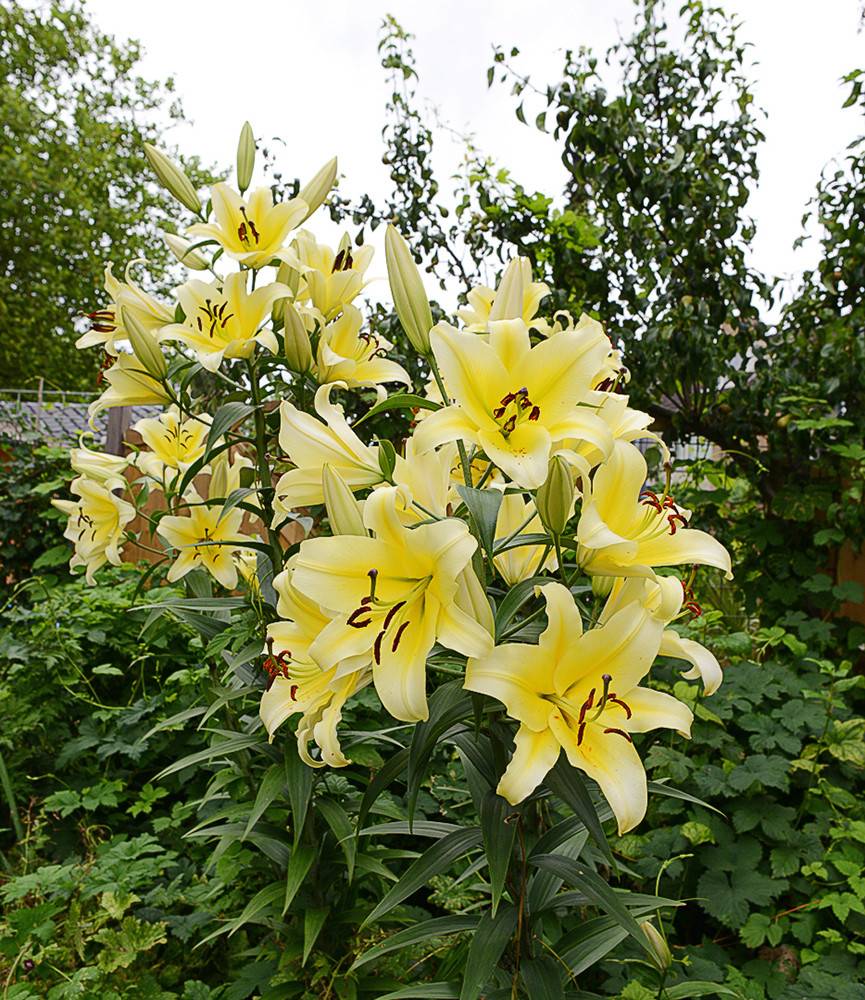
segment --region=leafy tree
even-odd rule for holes
[[[120,43],[94,26],[80,0],[44,0],[34,7],[0,0],[0,179],[0,321],[5,332],[0,350],[0,384],[9,387],[35,386],[38,376],[63,389],[92,389],[98,358],[74,349],[76,319],[100,306],[104,261],[112,261],[119,276],[127,262],[142,255],[159,264],[167,260],[165,247],[144,219],[167,219],[168,197],[152,182],[142,143],[160,141],[163,122],[182,121],[182,107],[172,99],[172,81],[152,82],[135,73],[142,52],[137,42]]]

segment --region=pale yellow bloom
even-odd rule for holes
[[[481,622],[470,598],[469,584],[460,582],[478,545],[463,522],[449,519],[407,528],[396,511],[397,486],[375,490],[364,504],[364,522],[375,537],[312,538],[301,543],[293,576],[295,588],[335,616],[310,647],[311,658],[326,669],[349,657],[372,654],[374,683],[384,707],[398,720],[417,721],[427,718],[425,661],[435,641],[465,655],[483,655],[493,646],[487,622]]]
[[[495,647],[486,657],[468,661],[465,688],[492,696],[505,704],[508,715],[520,723],[516,738],[516,750],[496,790],[513,805],[523,800],[539,785],[564,749],[571,765],[584,771],[599,784],[616,817],[620,835],[634,828],[643,819],[647,804],[646,774],[630,734],[668,727],[688,736],[693,716],[689,708],[670,695],[639,686],[658,653],[663,625],[645,606],[633,601],[610,616],[602,626],[583,632],[582,621],[570,592],[558,583],[544,585],[548,624],[537,645],[514,643]]]
[[[140,451],[133,462],[140,471],[159,484],[165,484],[168,478],[173,479],[178,472],[184,472],[203,455],[211,423],[211,415],[203,414],[181,420],[178,407],[173,405],[158,417],[141,419],[132,428],[140,435],[148,451]]]
[[[125,489],[128,484],[123,474],[129,463],[125,457],[99,452],[83,447],[70,449],[70,463],[73,470],[85,478],[104,486],[107,490]]]
[[[151,404],[164,404],[170,399],[162,383],[146,372],[137,358],[129,354],[119,354],[111,367],[104,372],[104,377],[109,386],[102,395],[90,404],[88,412],[91,423],[96,415],[103,410],[119,406],[133,406]]]
[[[430,451],[420,455],[416,451],[414,439],[410,437],[405,441],[405,455],[397,457],[393,475],[393,482],[400,487],[409,502],[404,515],[407,524],[428,519],[430,514],[440,517],[447,516],[449,505],[461,500],[452,487],[451,470],[458,461],[456,444],[447,445],[436,451]]]
[[[225,589],[232,590],[237,586],[238,574],[234,554],[245,546],[241,531],[244,513],[242,509],[234,507],[221,519],[222,508],[220,504],[206,506],[194,489],[185,496],[190,505],[186,516],[164,516],[159,523],[156,531],[169,545],[179,551],[167,575],[169,583],[178,580],[197,567],[205,568]]]
[[[555,557],[551,552],[541,565],[544,546],[533,544],[508,549],[494,557],[494,565],[509,587],[546,570],[555,570],[557,563]],[[501,542],[519,530],[519,534],[544,534],[544,528],[532,502],[527,502],[522,494],[514,493],[503,497],[496,524],[495,541]]]
[[[315,376],[321,384],[339,381],[343,382],[350,388],[373,386],[390,382],[400,382],[406,385],[411,385],[410,377],[403,367],[385,356],[392,344],[376,334],[361,332],[362,316],[360,310],[351,305],[345,305],[339,317],[321,328],[316,358]]]
[[[532,281],[531,264],[527,258],[517,257],[509,263],[496,290],[483,286],[474,287],[467,295],[468,306],[458,309],[458,314],[468,332],[487,333],[490,321],[514,319],[522,319],[528,327],[544,332],[547,327],[546,321],[535,319],[541,300],[551,292],[546,283]]]
[[[75,543],[75,552],[69,564],[72,569],[82,566],[86,571],[86,580],[91,585],[95,584],[95,572],[107,562],[117,566],[121,564],[120,548],[124,539],[124,528],[135,516],[135,507],[113,493],[104,485],[82,476],[73,481],[70,488],[72,493],[78,496],[79,500],[52,500],[53,505],[69,517],[63,537]]]
[[[247,291],[247,271],[229,274],[224,280],[207,283],[194,278],[174,290],[185,314],[184,322],[171,324],[162,330],[161,339],[180,341],[193,349],[201,365],[210,372],[216,371],[224,358],[250,358],[259,342],[272,353],[278,352],[278,343],[273,331],[264,327],[270,318],[273,305],[277,300],[290,296],[291,292],[286,286],[276,283],[261,286],[251,292]]]
[[[353,491],[376,485],[384,479],[379,463],[378,448],[365,445],[346,421],[342,407],[330,402],[330,392],[341,383],[333,383],[319,387],[315,396],[315,408],[321,420],[296,408],[291,402],[283,401],[280,407],[280,428],[279,441],[282,450],[296,467],[283,475],[275,487],[274,509],[279,520],[297,507],[323,503],[322,468],[328,463]]]
[[[584,402],[591,390],[591,381],[610,346],[599,323],[586,324],[580,331],[559,333],[532,347],[526,323],[522,319],[490,322],[488,338],[461,332],[442,322],[431,330],[431,345],[454,403],[428,415],[414,433],[419,453],[460,438],[476,445],[514,482],[530,490],[538,487],[546,480],[549,457],[557,442],[575,438],[590,441],[606,453],[613,442],[608,427]]]
[[[260,714],[271,741],[278,727],[294,714],[302,714],[296,735],[299,755],[310,766],[344,766],[350,762],[342,753],[336,730],[346,700],[371,681],[370,654],[348,658],[323,670],[310,655],[310,647],[332,619],[315,602],[306,597],[293,586],[292,577],[296,559],[292,559],[286,571],[275,577],[274,586],[278,596],[277,612],[282,620],[269,625],[266,666],[273,679],[261,700]],[[314,740],[321,750],[321,759],[312,757],[307,747]]]
[[[631,575],[654,576],[651,567],[670,566],[692,563],[713,566],[723,570],[728,578],[732,577],[730,555],[719,542],[705,532],[687,528],[691,512],[678,508],[670,496],[645,490],[647,471],[645,459],[636,447],[623,441],[617,441],[610,456],[596,470],[590,484],[584,483],[584,495],[577,530],[577,559],[582,569],[591,575],[627,576]]]
[[[268,265],[274,260],[293,259],[293,254],[287,253],[284,246],[287,236],[306,217],[308,206],[302,198],[296,198],[274,205],[271,189],[264,186],[253,191],[247,202],[225,182],[219,182],[211,188],[211,199],[215,221],[211,223],[196,223],[186,231],[192,235],[215,240],[225,251],[228,256],[248,267],[257,268]]]
[[[686,660],[692,668],[681,675],[688,680],[701,679],[704,687],[704,694],[709,697],[721,686],[723,673],[717,659],[712,652],[694,640],[683,637],[673,629],[665,627],[680,617],[685,593],[683,583],[676,577],[655,577],[651,578],[643,577],[618,578],[614,580],[608,599],[599,618],[599,623],[603,624],[617,611],[631,603],[641,603],[665,626],[661,639],[659,654],[670,658]]]
[[[78,339],[75,346],[80,349],[92,346],[101,346],[109,353],[116,356],[119,352],[115,342],[125,340],[129,337],[122,323],[122,309],[126,311],[139,321],[146,331],[154,334],[162,327],[174,321],[172,311],[152,295],[142,290],[130,277],[130,269],[138,261],[131,261],[126,268],[124,281],[118,280],[113,274],[112,263],[105,266],[104,287],[111,299],[111,305],[90,315],[92,328]]]
[[[302,229],[296,236],[292,246],[298,259],[303,280],[297,296],[300,301],[309,300],[314,308],[318,310],[326,320],[330,320],[357,296],[364,286],[364,276],[374,254],[372,246],[352,247],[348,236],[344,238],[336,252],[328,246],[318,243],[312,233]]]
[[[653,440],[659,448],[664,462],[670,462],[670,453],[660,434],[649,429],[653,419],[648,413],[628,407],[628,396],[609,392],[593,392],[588,397],[589,404],[595,407],[594,411],[607,425],[613,439],[631,443],[644,439]],[[600,448],[588,441],[571,440],[562,442],[555,449],[575,465],[580,473],[597,465],[606,457]]]

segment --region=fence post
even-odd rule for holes
[[[131,421],[132,409],[126,405],[119,407],[114,407],[109,410],[107,431],[106,450],[108,454],[120,455],[124,454],[123,439]]]

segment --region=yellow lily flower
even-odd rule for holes
[[[174,478],[178,472],[185,472],[204,452],[212,418],[206,414],[181,420],[178,407],[174,404],[158,417],[141,419],[131,428],[139,434],[149,451],[142,451],[135,457],[134,465],[157,484],[165,484],[168,471],[172,470]]]
[[[541,565],[543,546],[527,545],[509,549],[494,557],[494,565],[509,587],[546,570],[554,571],[557,566],[556,558],[551,552]],[[533,502],[527,501],[522,494],[505,494],[498,514],[495,532],[495,542],[501,542],[519,530],[520,534],[544,533],[544,529]]]
[[[425,684],[425,661],[435,641],[468,656],[484,655],[493,645],[487,625],[478,621],[466,588],[461,594],[460,577],[468,567],[477,544],[463,522],[449,519],[407,528],[396,513],[396,486],[374,491],[364,504],[364,523],[375,537],[312,538],[301,543],[292,582],[299,591],[336,616],[311,645],[310,656],[325,669],[349,657],[372,654],[374,683],[383,705],[396,719],[417,722],[428,717]]]
[[[684,614],[701,614],[699,607],[693,600],[693,594],[678,577],[656,577],[652,578],[640,577],[618,578],[614,581],[606,604],[598,620],[602,625],[618,610],[633,602],[643,604],[665,627],[661,639],[659,654],[670,658],[687,660],[692,668],[680,675],[687,680],[701,679],[706,697],[712,695],[720,686],[723,680],[723,673],[717,659],[712,652],[698,642],[684,637],[674,630],[666,626],[682,617],[682,609],[685,597],[689,597]]]
[[[342,381],[350,388],[373,386],[389,382],[401,382],[410,387],[411,383],[409,375],[401,365],[387,358],[385,354],[393,345],[383,338],[370,333],[361,333],[362,317],[360,310],[351,305],[345,305],[339,317],[321,329],[318,344],[315,373],[318,383]]]
[[[522,319],[529,328],[544,332],[548,325],[546,321],[535,318],[542,299],[551,293],[547,283],[532,281],[531,264],[527,258],[517,257],[509,263],[496,290],[483,286],[476,286],[467,295],[468,305],[457,310],[467,332],[487,333],[490,321],[513,319]]]
[[[634,828],[644,817],[647,804],[646,774],[630,734],[668,727],[689,737],[692,711],[670,695],[640,686],[658,652],[663,624],[643,605],[633,602],[612,614],[603,625],[583,633],[582,620],[569,590],[554,582],[541,588],[547,607],[548,624],[537,645],[514,643],[495,647],[485,658],[469,660],[465,684],[468,690],[489,695],[504,703],[508,714],[519,722],[515,752],[496,790],[513,805],[523,800],[539,785],[564,750],[571,765],[585,772],[598,783],[617,820],[620,835]]]
[[[174,290],[185,314],[184,323],[173,323],[162,330],[161,339],[180,341],[193,349],[201,365],[210,372],[216,371],[224,358],[249,358],[259,342],[272,353],[278,352],[278,343],[273,332],[262,327],[270,318],[273,303],[291,295],[290,289],[278,283],[262,286],[251,292],[247,292],[247,271],[229,274],[224,280],[207,283],[194,278]]]
[[[703,564],[722,569],[729,579],[732,575],[729,553],[719,542],[705,532],[687,528],[690,512],[679,508],[668,494],[659,495],[644,489],[647,475],[646,460],[637,448],[623,441],[617,441],[610,456],[597,469],[590,484],[584,484],[584,496],[577,531],[577,560],[583,570],[591,575],[623,576],[634,575],[653,577],[651,567],[679,565],[685,563]]]
[[[70,449],[70,463],[73,470],[86,479],[99,484],[111,491],[118,489],[125,489],[128,484],[123,474],[129,463],[125,457],[99,452],[83,447]]]
[[[124,539],[124,528],[136,515],[134,506],[114,494],[104,485],[82,476],[73,481],[70,488],[79,500],[52,500],[52,504],[69,517],[63,537],[75,543],[75,552],[70,562],[70,568],[85,567],[87,584],[95,584],[95,572],[107,562],[117,566],[121,564],[120,547]]]
[[[275,485],[274,507],[279,521],[297,507],[324,503],[322,475],[324,465],[329,464],[354,492],[381,483],[384,477],[379,464],[378,449],[364,444],[346,421],[342,407],[330,402],[330,393],[335,387],[345,388],[345,382],[322,385],[316,392],[314,406],[322,421],[299,410],[289,401],[281,402],[279,442],[282,450],[297,468],[285,473]]]
[[[393,483],[402,488],[402,492],[409,502],[403,514],[403,518],[407,524],[427,520],[430,514],[439,517],[447,517],[449,504],[460,499],[453,487],[451,476],[453,466],[459,465],[456,444],[447,445],[436,451],[430,451],[421,455],[417,454],[414,439],[410,437],[405,442],[405,456],[397,456],[393,476]]]
[[[614,440],[619,440],[631,443],[638,440],[652,439],[660,448],[664,462],[670,462],[670,453],[660,434],[649,429],[653,419],[648,413],[628,407],[628,396],[609,392],[592,392],[589,397],[590,404],[596,407],[595,412],[607,425]],[[580,468],[581,473],[585,467],[592,468],[601,463],[605,457],[604,453],[591,442],[571,440],[564,442],[555,450]],[[574,459],[575,454],[586,460],[584,464]]]
[[[374,249],[368,245],[353,248],[347,235],[336,252],[326,245],[318,243],[310,232],[301,229],[295,238],[292,247],[297,257],[304,282],[298,293],[298,299],[304,301],[308,299],[326,320],[330,320],[357,296],[364,286],[364,275],[374,254]]]
[[[119,354],[112,366],[103,373],[109,387],[103,394],[91,403],[88,409],[88,413],[91,424],[98,413],[106,409],[119,406],[133,406],[168,402],[169,398],[163,384],[145,371],[140,361],[132,354]]]
[[[205,568],[225,589],[232,590],[237,587],[238,573],[234,557],[236,552],[245,547],[240,533],[244,515],[243,509],[235,507],[220,519],[222,511],[221,504],[207,506],[193,488],[186,497],[190,505],[187,516],[164,516],[157,525],[157,532],[168,545],[180,550],[167,575],[169,583],[178,580],[197,567]]]
[[[119,354],[115,341],[129,339],[122,322],[122,311],[125,310],[137,320],[147,332],[155,334],[159,329],[173,321],[173,312],[156,298],[143,290],[130,278],[130,269],[138,261],[132,261],[126,266],[125,281],[119,281],[113,274],[112,263],[105,266],[104,288],[112,300],[111,306],[89,314],[92,328],[77,340],[75,346],[80,349],[100,345],[111,355]]]
[[[276,259],[293,259],[293,255],[286,252],[284,244],[289,232],[301,223],[307,215],[308,205],[302,198],[296,198],[274,205],[271,188],[262,187],[253,191],[248,202],[224,182],[219,182],[211,188],[211,199],[215,223],[195,223],[186,231],[192,235],[215,240],[229,257],[251,268],[266,266]]]
[[[458,331],[446,323],[438,323],[430,333],[432,348],[448,390],[456,402],[426,416],[415,432],[416,447],[420,453],[459,438],[475,443],[511,480],[529,490],[539,487],[546,478],[550,453],[557,442],[574,438],[590,441],[606,453],[613,443],[608,427],[589,407],[580,405],[590,392],[592,380],[610,346],[599,323],[586,324],[580,331],[559,333],[532,347],[526,323],[520,319],[491,322],[489,339]]]
[[[369,655],[346,659],[323,670],[310,655],[310,647],[331,620],[320,607],[297,590],[292,583],[294,560],[273,581],[278,597],[277,612],[283,620],[268,625],[265,668],[272,679],[261,700],[260,714],[271,742],[278,727],[295,713],[302,715],[296,734],[299,756],[310,766],[344,766],[351,762],[342,753],[337,732],[342,710],[347,699],[369,684],[372,678]],[[314,740],[321,750],[321,759],[312,758],[308,746]]]

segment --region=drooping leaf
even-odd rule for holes
[[[459,1000],[477,1000],[482,989],[497,966],[507,944],[513,935],[517,922],[517,911],[512,905],[501,906],[495,917],[491,912],[484,913],[472,938],[467,957],[462,987],[459,996]]]
[[[415,924],[393,934],[384,941],[364,951],[353,963],[352,969],[356,969],[392,951],[410,947],[423,941],[471,930],[477,927],[480,917],[475,915],[455,915],[434,918]]]

